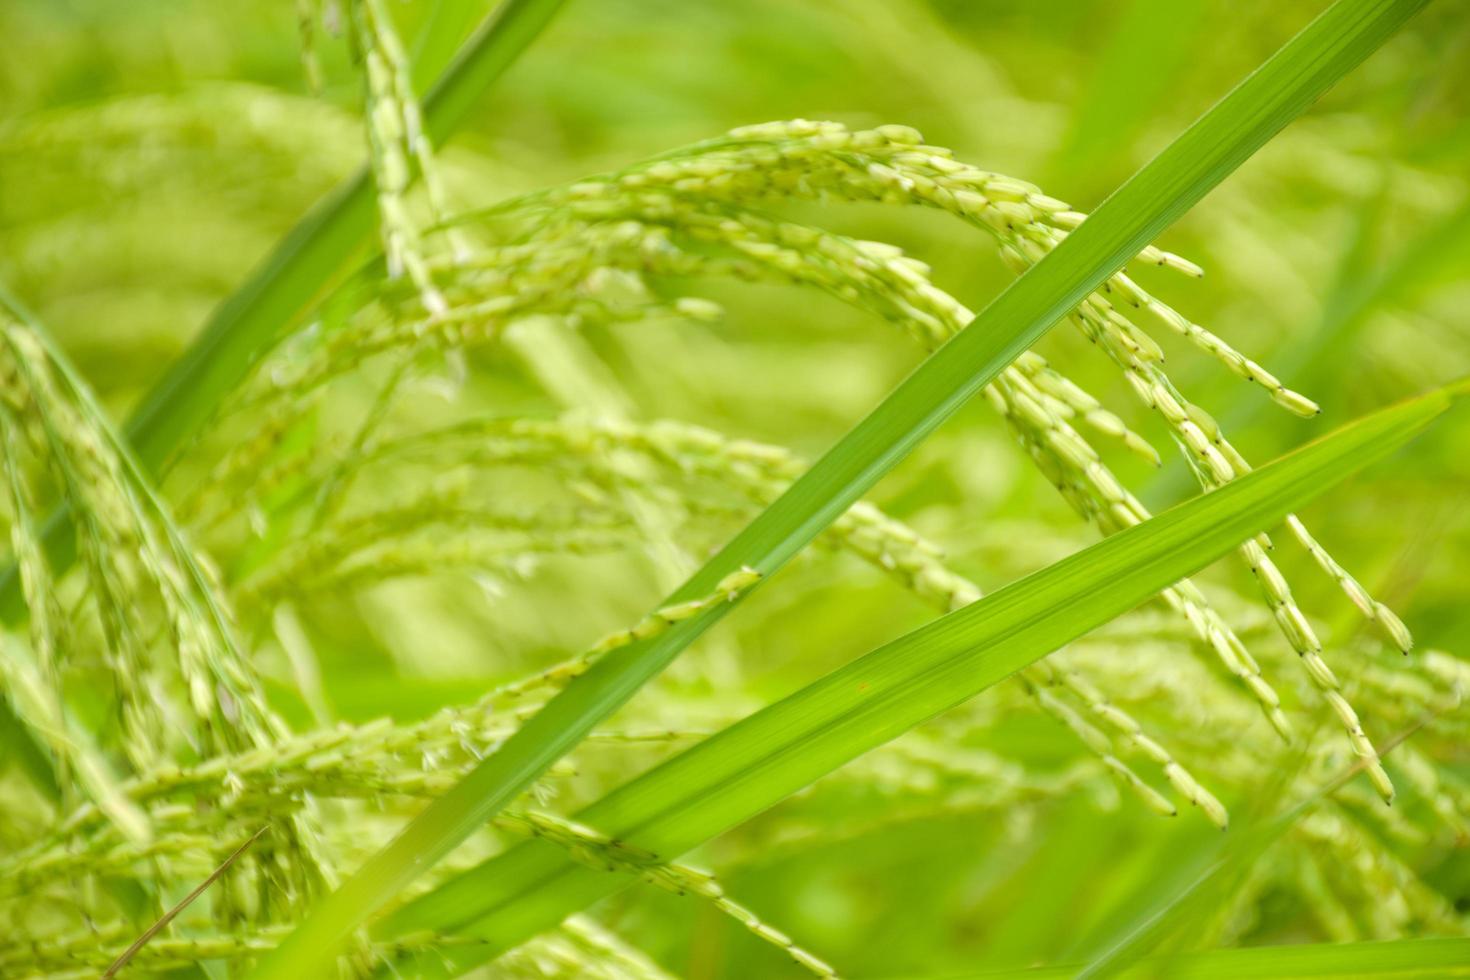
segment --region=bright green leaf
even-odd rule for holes
[[[577,815],[577,820],[614,838],[670,859],[760,812],[854,758],[984,690],[1017,670],[1136,606],[1273,524],[1351,473],[1404,444],[1451,404],[1448,394],[1437,392],[1373,414],[1212,493],[1196,497],[1136,527],[1130,528],[887,645],[745,719],[616,791]],[[385,921],[382,932],[390,936],[421,929],[458,930],[489,943],[463,955],[474,960],[511,947],[630,881],[576,863],[558,846],[538,839],[516,847],[409,904]]]
[[[1375,50],[1428,0],[1339,0],[1111,196],[1068,239],[985,308],[965,330],[923,364],[804,475],[668,599],[663,606],[710,594],[727,575],[747,566],[769,576],[805,546],[947,418],[1075,306],[1339,79]],[[649,641],[622,649],[580,677],[449,792],[428,807],[338,891],[327,897],[292,936],[257,968],[258,977],[283,977],[315,972],[356,927],[518,795],[728,610],[732,604],[722,603]]]

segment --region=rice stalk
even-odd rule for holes
[[[1085,216],[1027,183],[970,166],[901,125],[858,130],[801,120],[748,127],[616,172],[456,216],[448,210],[426,125],[408,59],[380,0],[352,0],[345,21],[358,62],[385,258],[335,290],[306,317],[305,292],[254,308],[253,352],[278,341],[242,386],[208,383],[218,414],[184,397],[179,424],[141,425],[140,451],[152,465],[167,435],[211,420],[202,439],[175,446],[180,476],[168,507],[94,400],[36,326],[4,322],[3,504],[28,630],[5,634],[4,693],[29,732],[54,755],[65,792],[49,825],[0,862],[0,900],[24,922],[18,941],[0,944],[0,971],[93,975],[138,933],[136,919],[96,888],[111,875],[141,884],[152,904],[214,866],[225,843],[268,817],[282,826],[170,934],[158,934],[138,951],[138,965],[167,970],[215,957],[242,971],[281,941],[311,899],[336,885],[335,868],[357,865],[425,801],[443,797],[556,696],[599,664],[721,611],[766,577],[748,564],[562,660],[426,718],[292,732],[263,697],[261,641],[284,608],[348,600],[400,579],[530,580],[546,561],[652,553],[660,585],[677,585],[704,543],[777,500],[810,469],[793,451],[673,420],[641,421],[636,403],[608,384],[577,330],[605,328],[614,338],[652,322],[692,332],[727,319],[720,302],[683,292],[720,279],[813,289],[890,323],[932,353],[976,318],[919,260],[890,244],[841,235],[782,212],[793,203],[928,207],[985,231],[1017,273],[1043,261],[1084,227]],[[1219,913],[1208,935],[1236,942],[1274,888],[1323,897],[1322,928],[1341,940],[1457,929],[1457,912],[1386,841],[1422,844],[1465,833],[1466,784],[1442,762],[1466,726],[1452,711],[1467,680],[1463,663],[1431,650],[1398,667],[1374,661],[1376,646],[1343,641],[1332,664],[1262,535],[1239,549],[1262,589],[1259,605],[1182,581],[1159,592],[1174,619],[1138,615],[1106,637],[1023,667],[1016,690],[953,713],[832,775],[728,845],[728,862],[757,861],[772,840],[794,850],[841,836],[801,807],[872,791],[888,804],[856,813],[850,832],[940,814],[1028,819],[1038,804],[1081,791],[1112,807],[1111,779],[1156,812],[1173,814],[1174,802],[1133,768],[1142,762],[1219,826],[1229,819],[1216,791],[1254,784],[1273,748],[1241,714],[1262,712],[1281,736],[1314,714],[1283,703],[1273,684],[1290,689],[1259,624],[1275,624],[1385,799],[1394,791],[1353,705],[1380,725],[1431,708],[1424,752],[1400,751],[1394,774],[1424,811],[1384,810],[1356,785],[1283,840],[1292,872],[1259,871]],[[593,729],[584,750],[550,768],[423,886],[436,887],[501,845],[501,830],[551,843],[578,864],[698,896],[819,976],[833,969],[726,895],[712,878],[572,818],[585,788],[607,789],[602,765],[639,766],[734,721],[744,691],[696,691],[689,674],[676,691],[654,690],[626,726]],[[1162,303],[1121,270],[1081,299],[1070,319],[1162,423],[1203,489],[1217,491],[1251,470],[1211,416],[1174,386],[1152,331],[1166,329],[1295,416],[1318,408],[1225,339]],[[983,388],[1016,442],[1072,509],[1107,536],[1147,523],[1151,516],[1107,461],[1118,451],[1161,462],[1125,407],[1108,406],[1036,352],[1022,351]],[[820,543],[865,562],[943,614],[981,602],[981,589],[912,526],[860,501],[832,520]],[[472,418],[458,405],[437,425],[406,396],[429,363],[462,375],[474,349],[509,353],[565,416]],[[505,953],[497,966],[509,975],[662,976],[652,958],[580,916]],[[1059,771],[1040,770],[975,745],[1027,700],[1087,750]],[[339,966],[355,974],[425,962],[447,971],[490,950],[443,927],[390,940],[364,936]],[[1407,654],[1409,630],[1292,516],[1291,534],[1365,618]],[[99,658],[114,686],[116,720],[94,734],[69,708]],[[82,560],[76,569],[50,543],[39,502],[62,497]],[[1194,262],[1144,244],[1131,262],[1198,278]],[[315,26],[337,7],[300,3],[305,71],[312,76]],[[518,484],[510,472],[538,474],[556,486],[526,506],[500,491]],[[371,398],[345,431],[317,431],[366,384]],[[1243,733],[1225,752],[1196,731],[1200,717]],[[1221,676],[1177,662],[1180,640],[1212,654]],[[64,929],[41,902],[76,893]],[[408,198],[414,172],[426,177],[426,221]],[[1332,747],[1310,743],[1308,768],[1335,765]]]

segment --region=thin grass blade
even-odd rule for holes
[[[768,577],[856,501],[931,432],[1107,278],[1397,30],[1428,0],[1339,0],[1111,196],[1069,238],[986,307],[967,328],[923,364],[801,478],[660,606],[711,594],[725,577],[748,567]],[[260,963],[256,977],[281,977],[316,972],[352,930],[512,800],[734,605],[722,602],[645,643],[631,646],[604,660],[564,690],[510,740],[416,818],[338,891],[328,896],[288,940]]]
[[[218,309],[196,342],[153,389],[126,424],[126,432],[138,456],[151,469],[158,467],[172,450],[197,431],[270,343],[298,320],[322,294],[349,271],[361,248],[370,243],[375,217],[371,177],[365,166],[342,184],[288,235],[250,280]],[[504,0],[482,25],[423,100],[424,128],[434,145],[443,145],[470,113],[481,96],[523,52],[555,15],[564,0]],[[446,33],[460,30],[460,18],[435,16],[430,23]],[[441,47],[432,37],[421,46],[431,53]]]
[[[151,390],[126,423],[124,432],[147,470],[156,473],[170,455],[203,427],[273,341],[294,325],[335,284],[346,278],[372,240],[376,217],[373,185],[365,166],[338,186],[295,226],[243,285],[219,306],[192,345]],[[565,0],[504,0],[473,36],[423,102],[425,129],[436,146],[443,144],[461,124],[484,91],[499,78],[549,22]],[[447,42],[464,28],[464,4],[457,11],[431,17],[430,32],[419,46],[424,59],[414,72],[420,76],[442,58]],[[62,570],[76,558],[64,511],[53,514],[46,523],[47,554],[54,566]],[[12,564],[0,572],[0,618],[12,623],[25,616],[16,569]]]
[[[616,791],[577,815],[578,821],[667,861],[751,817],[852,759],[975,695],[1035,660],[1123,613],[1214,560],[1359,469],[1401,447],[1451,405],[1451,394],[1438,391],[1371,415],[1208,495],[1196,497],[1134,528],[1128,529],[887,645],[743,720]],[[516,847],[403,907],[382,923],[385,937],[423,929],[459,931],[487,943],[452,961],[463,967],[512,947],[631,880],[575,863],[562,848],[538,839]]]

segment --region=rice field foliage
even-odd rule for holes
[[[1470,36],[1454,5],[1380,1],[1180,7],[1152,0],[1020,7],[921,0],[721,4],[508,2],[493,13],[430,0],[238,5],[11,3],[0,19],[24,55],[0,67],[0,621],[0,976],[681,976],[1102,975],[1456,975],[1470,911],[1466,454],[1468,109],[1452,79]],[[1098,205],[1134,171],[1163,176],[1190,122],[1329,5],[1346,41],[1311,62],[1314,79],[1220,170]],[[1150,237],[1224,179],[1155,244],[1132,245],[1062,303],[1045,277],[1118,228]],[[740,549],[841,459],[866,467],[767,551]],[[946,407],[900,437],[907,458],[867,435],[908,390]],[[971,367],[972,404],[933,386],[957,336],[995,356]],[[989,307],[1027,289],[1066,316],[1028,326]],[[1253,84],[1274,98],[1290,81],[1267,70]]]

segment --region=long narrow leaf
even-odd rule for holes
[[[1263,853],[1312,810],[1364,770],[1362,759],[1299,800],[1286,812],[1260,820],[1210,854],[1197,856],[1204,859],[1191,877],[1184,882],[1165,884],[1165,894],[1155,900],[1141,902],[1131,922],[1117,933],[1117,937],[1086,963],[1075,968],[1076,980],[1114,976],[1124,973],[1147,956],[1167,934],[1187,929],[1192,915],[1206,915],[1228,901],[1228,896],[1259,861]],[[1287,785],[1300,774],[1305,755],[1299,753],[1296,764],[1280,766],[1259,797],[1278,801]],[[1421,721],[1375,747],[1384,756],[1413,735],[1425,723]]]
[[[359,248],[369,243],[375,216],[371,175],[363,166],[297,225],[247,283],[220,307],[195,343],[148,395],[129,420],[126,431],[140,460],[152,469],[206,421],[224,397],[237,386],[263,350],[302,316],[316,298],[350,268]],[[463,122],[485,90],[505,72],[556,13],[564,0],[505,0],[479,29],[423,101],[424,129],[436,146],[445,142]],[[456,18],[435,18],[432,23],[444,30],[458,30]]]
[[[1334,83],[1371,53],[1428,0],[1339,0],[1109,198],[1069,238],[983,310],[967,328],[923,364],[882,403],[668,600],[672,604],[711,593],[727,575],[747,566],[769,576],[857,500],[932,431],[1077,304]],[[338,891],[327,898],[277,952],[261,962],[257,977],[282,977],[316,971],[353,929],[508,803],[727,611],[732,604],[722,603],[649,641],[625,648],[581,676],[447,794],[435,801]]]
[[[235,292],[219,306],[192,345],[149,392],[125,425],[125,433],[144,467],[155,473],[173,450],[198,432],[247,374],[261,353],[298,321],[331,286],[342,279],[371,240],[376,216],[371,175],[365,166],[345,180],[305,216]],[[476,33],[424,100],[424,127],[435,144],[442,144],[462,123],[481,94],[505,71],[551,19],[564,0],[505,0]],[[431,18],[431,32],[419,49],[426,59],[414,68],[418,78],[442,59],[447,40],[462,31],[465,5],[456,5],[457,12]],[[62,569],[74,560],[74,540],[66,532],[67,520],[63,510],[47,520],[46,549],[52,564]],[[25,614],[14,566],[0,572],[0,618],[13,622]]]
[[[1140,525],[1135,526],[900,638],[736,724],[597,802],[576,816],[579,822],[668,860],[773,805],[846,762],[982,691],[1035,660],[1123,613],[1214,560],[1365,465],[1402,445],[1448,407],[1451,396],[1441,390],[1371,415],[1210,494],[1196,497]],[[381,927],[387,936],[422,929],[459,929],[488,943],[464,954],[475,959],[513,946],[629,881],[576,863],[558,846],[537,839],[490,860],[398,910]]]

